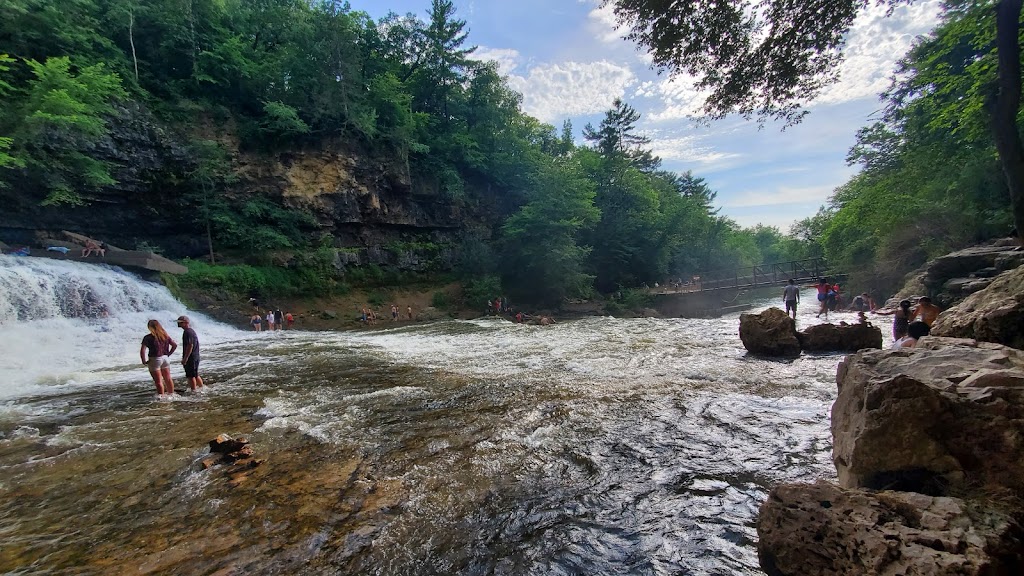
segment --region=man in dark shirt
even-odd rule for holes
[[[199,364],[200,360],[199,341],[197,334],[190,326],[190,321],[188,317],[183,315],[177,319],[177,325],[183,329],[182,340],[182,362],[191,391],[196,392],[198,388],[204,388],[204,383],[202,379],[199,375]]]

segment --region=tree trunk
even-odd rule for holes
[[[212,237],[212,227],[209,218],[207,218],[206,223],[206,229],[208,245],[210,262],[211,266],[216,264],[213,246]]]
[[[133,31],[134,21],[134,9],[130,6],[129,11],[130,20],[129,25],[129,37],[133,60],[136,84],[139,80],[138,63],[134,41]]]
[[[1017,236],[1024,243],[1024,151],[1016,122],[1021,98],[1021,76],[1019,31],[1023,0],[1000,0],[996,7],[996,39],[998,62],[998,90],[993,113],[993,125],[997,150],[1005,175],[1010,196]]]

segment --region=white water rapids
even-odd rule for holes
[[[190,312],[202,343],[207,393],[159,403],[137,352],[148,318],[158,318],[174,336],[173,319],[187,310],[164,289],[113,268],[4,256],[0,258],[0,488],[0,572],[32,574],[97,573],[412,574],[757,574],[755,515],[771,484],[833,476],[827,415],[835,394],[835,354],[778,362],[747,356],[737,337],[737,316],[701,320],[588,318],[540,328],[494,319],[409,324],[359,332],[244,332]],[[209,439],[221,432],[247,435],[265,464],[240,488],[229,487],[222,472],[197,466]],[[814,323],[813,293],[798,322]],[[181,382],[181,366],[172,362],[174,376]]]

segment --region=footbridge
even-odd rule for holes
[[[693,278],[689,284],[676,287],[660,287],[652,291],[655,299],[655,308],[666,317],[692,317],[715,316],[751,307],[741,302],[740,295],[750,290],[769,287],[784,286],[791,278],[799,286],[815,285],[820,277],[827,277],[830,282],[845,278],[845,274],[836,271],[821,257],[736,268],[709,270]]]
[[[702,273],[694,284],[692,291],[711,291],[755,288],[786,285],[791,278],[799,285],[815,283],[822,277],[834,278],[843,275],[832,269],[822,256],[814,258],[731,269],[712,270]]]

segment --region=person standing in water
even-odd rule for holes
[[[910,300],[904,299],[899,302],[899,306],[896,310],[890,311],[872,311],[877,315],[890,315],[894,316],[892,330],[893,340],[899,340],[907,335],[911,316],[911,304]]]
[[[195,392],[199,389],[204,388],[204,384],[203,380],[199,375],[199,364],[200,360],[199,341],[197,334],[191,327],[189,318],[183,315],[178,317],[177,322],[178,327],[183,329],[182,338],[182,345],[183,349],[182,362],[187,380],[191,391]]]
[[[148,366],[149,371],[154,381],[158,395],[173,394],[174,390],[170,372],[169,356],[176,350],[177,346],[157,320],[152,319],[147,322],[148,333],[142,340],[142,344],[140,348],[140,358],[143,364]]]
[[[794,279],[790,279],[787,285],[784,289],[783,299],[785,304],[787,314],[791,313],[793,318],[796,319],[797,307],[799,300],[799,287],[795,285]]]

